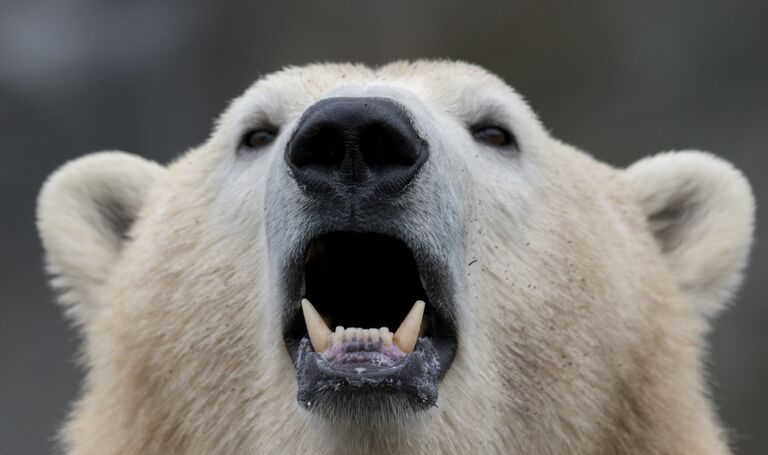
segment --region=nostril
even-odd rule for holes
[[[377,122],[368,125],[362,129],[359,139],[359,150],[365,162],[374,172],[385,170],[390,167],[410,167],[417,161],[419,150],[415,145],[413,138],[406,137],[399,129],[391,124]]]
[[[315,126],[300,137],[296,144],[291,147],[291,155],[290,160],[297,168],[313,167],[326,168],[339,167],[344,158],[346,146],[344,139],[339,130],[328,124],[320,124]]]

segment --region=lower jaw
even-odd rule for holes
[[[395,363],[383,367],[357,364],[348,365],[330,362],[315,352],[307,338],[301,339],[296,359],[298,390],[297,398],[301,407],[334,421],[365,420],[382,423],[400,418],[406,414],[427,410],[436,404],[438,385],[442,375],[438,353],[429,338],[418,338],[416,349]]]

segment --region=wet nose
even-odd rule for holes
[[[306,192],[323,193],[332,191],[373,195],[394,195],[404,190],[415,177],[428,156],[427,144],[419,135],[404,108],[390,99],[366,97],[353,98],[340,97],[321,100],[306,110],[288,144],[286,152],[286,160],[296,180]]]

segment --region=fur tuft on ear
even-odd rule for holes
[[[68,316],[78,325],[86,324],[95,307],[96,294],[119,256],[127,237],[130,228],[136,219],[149,189],[165,169],[160,165],[137,156],[120,152],[102,152],[85,156],[65,164],[52,174],[45,183],[38,197],[37,214],[37,226],[46,254],[47,271],[52,275],[52,287],[63,292],[59,299],[66,308]]]
[[[751,189],[743,174],[727,162],[710,154],[696,151],[665,152],[641,160],[627,168],[625,173],[647,218],[649,227],[681,288],[704,317],[712,317],[722,309],[739,286],[748,257],[753,235],[755,202]]]

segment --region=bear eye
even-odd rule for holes
[[[261,128],[255,129],[245,134],[242,141],[242,146],[253,149],[263,147],[274,141],[277,135],[277,129],[272,127]]]
[[[490,125],[486,125],[482,126],[476,126],[471,129],[471,132],[474,138],[479,141],[495,147],[500,147],[517,146],[516,141],[513,135],[505,129],[501,127]]]

